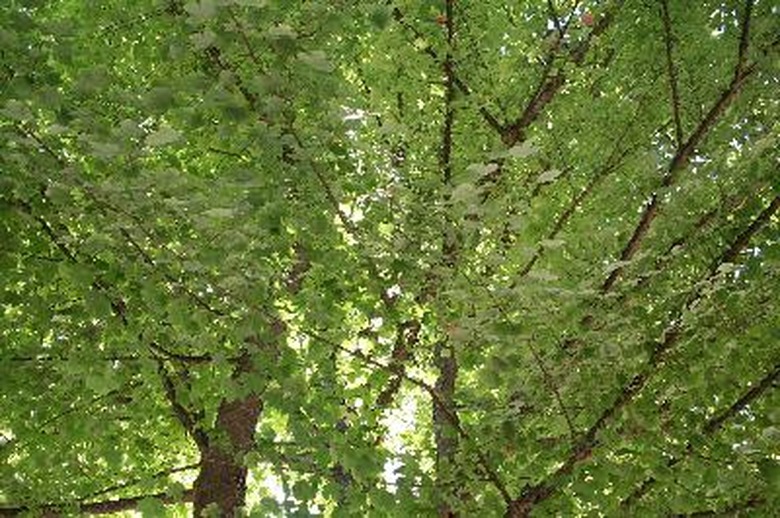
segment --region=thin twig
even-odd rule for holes
[[[560,23],[559,17],[557,11],[553,2],[553,0],[547,0],[547,5],[550,18],[551,18],[558,33],[558,38],[564,38],[564,30]]]
[[[393,10],[394,18],[400,25],[414,36],[413,40],[425,41],[425,36],[411,24],[407,21],[402,11],[397,6]],[[477,110],[491,129],[500,134],[504,131],[503,126],[496,117],[492,115],[486,107],[482,106]],[[452,78],[453,83],[464,96],[470,96],[472,92],[471,88],[458,76],[454,75]],[[431,46],[427,45],[423,47],[422,51],[432,58],[435,63],[440,64],[442,63],[438,54]]]
[[[666,51],[667,69],[671,95],[671,104],[674,122],[676,143],[678,148],[682,145],[683,139],[683,132],[680,114],[680,101],[678,88],[677,71],[673,56],[673,37],[670,17],[669,12],[668,0],[662,0],[661,5],[661,11],[664,30],[664,38]]]

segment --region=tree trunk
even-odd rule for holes
[[[262,400],[255,394],[242,399],[222,402],[219,408],[216,425],[216,437],[212,436],[205,447],[201,449],[200,470],[194,485],[194,517],[206,516],[233,517],[245,502],[247,468],[244,462],[244,456],[252,449],[254,432],[262,407]],[[214,513],[203,514],[208,509],[214,509]]]
[[[433,422],[436,451],[436,466],[437,482],[441,491],[441,498],[438,508],[438,517],[443,518],[452,518],[458,516],[452,505],[462,496],[457,484],[456,469],[457,462],[455,458],[458,446],[458,439],[456,430],[451,421],[452,416],[448,414],[448,409],[454,408],[454,394],[458,368],[453,349],[448,343],[438,343],[434,353],[439,372],[435,387],[441,398],[441,402],[448,408],[443,408],[434,402],[433,409]]]

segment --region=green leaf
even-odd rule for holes
[[[558,275],[555,274],[549,271],[538,269],[534,269],[528,273],[528,277],[535,280],[546,282],[550,282],[555,281],[559,279]]]
[[[164,111],[173,106],[175,97],[172,89],[168,87],[155,87],[148,92],[145,97],[146,105],[150,108],[156,111]],[[193,44],[198,48],[206,48],[210,43],[203,45],[203,41],[196,43],[195,35],[193,35]]]
[[[319,72],[328,73],[332,71],[334,67],[327,58],[327,56],[324,51],[318,50],[308,52],[301,52],[297,54],[298,59],[306,65]]]
[[[79,515],[76,501],[98,502],[101,489],[133,484],[106,496],[165,495],[164,501],[213,490],[198,485],[214,479],[261,516],[505,516],[504,487],[529,516],[621,516],[621,501],[650,477],[657,481],[628,514],[646,516],[725,512],[752,497],[759,515],[777,507],[778,394],[776,390],[780,301],[775,292],[780,271],[777,70],[775,2],[665,2],[662,10],[648,2],[459,2],[451,14],[441,2],[305,2],[254,0],[168,0],[97,2],[27,0],[0,3],[0,473],[2,507],[30,509],[62,503],[61,515]],[[136,511],[152,516],[185,516],[187,505],[144,501]],[[750,16],[748,52],[737,44]],[[206,515],[242,515],[213,505]],[[670,41],[677,74],[667,73]]]
[[[146,136],[146,144],[151,147],[159,147],[168,145],[177,142],[181,137],[181,133],[168,126],[163,126]]]
[[[137,508],[143,517],[157,517],[164,516],[166,512],[165,507],[162,501],[156,498],[144,498],[138,502]]]
[[[767,485],[771,487],[773,491],[780,491],[780,462],[774,459],[765,458],[758,462],[758,467],[762,477]]]
[[[391,21],[391,10],[389,6],[383,5],[379,5],[381,6],[376,6],[371,9],[370,18],[371,22],[376,28],[381,30],[386,28]]]
[[[32,119],[33,117],[32,113],[27,105],[19,100],[12,99],[7,101],[2,110],[3,115],[17,121],[24,122]]]
[[[563,247],[565,245],[565,241],[561,239],[545,239],[540,241],[540,245],[547,249],[555,249]]]
[[[538,151],[533,144],[527,141],[523,142],[513,146],[506,151],[507,156],[511,157],[520,158],[526,158],[536,153]]]
[[[122,153],[122,148],[117,144],[109,142],[103,142],[91,141],[91,154],[97,158],[106,159],[110,159],[114,158]]]
[[[195,33],[190,36],[190,40],[195,50],[201,51],[213,46],[216,44],[216,34],[209,29],[199,32]]]
[[[46,187],[45,195],[54,203],[57,204],[65,204],[71,200],[71,193],[69,188],[65,185],[61,183],[57,182],[53,182]]]
[[[112,369],[107,363],[104,367],[99,367],[95,370],[89,372],[85,379],[85,384],[88,389],[98,395],[104,395],[119,387],[120,383],[117,372]]]
[[[562,171],[557,169],[551,169],[544,172],[539,175],[536,180],[537,183],[542,184],[551,183],[562,174]]]
[[[94,279],[94,274],[90,268],[81,264],[68,262],[63,261],[59,263],[58,268],[60,276],[70,282],[72,285],[81,289],[89,289]]]
[[[479,190],[475,185],[469,182],[465,182],[460,184],[453,189],[451,197],[451,200],[456,203],[463,203],[469,205],[473,204],[479,198]]]
[[[231,208],[214,208],[203,212],[202,214],[208,218],[217,219],[228,219],[234,217],[236,214],[236,210]]]
[[[289,39],[293,39],[297,38],[297,33],[289,25],[281,24],[276,26],[269,28],[266,33],[269,38],[276,40]]]
[[[86,305],[88,312],[96,318],[106,318],[112,315],[112,309],[110,301],[106,295],[92,290],[86,297]]]
[[[185,493],[187,488],[182,482],[176,481],[170,481],[167,486],[166,492],[172,499],[177,500],[181,499]]]
[[[188,2],[184,7],[185,11],[190,15],[190,20],[195,23],[199,24],[204,22],[215,16],[217,12],[216,4],[214,0],[199,0]]]
[[[486,176],[498,170],[499,166],[495,163],[491,162],[486,164],[480,163],[472,164],[467,167],[467,172],[468,172],[478,177]]]

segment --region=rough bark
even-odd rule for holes
[[[439,374],[434,388],[441,397],[443,405],[433,404],[433,416],[434,436],[436,448],[436,470],[438,482],[443,492],[443,498],[438,507],[438,515],[443,518],[459,516],[450,503],[462,497],[462,492],[458,488],[455,457],[458,447],[458,437],[457,432],[445,408],[454,408],[454,394],[458,368],[452,347],[444,342],[436,345],[435,357]]]
[[[262,400],[256,395],[251,395],[245,398],[232,401],[223,401],[218,410],[216,429],[227,437],[212,438],[201,451],[200,470],[193,487],[194,517],[203,516],[206,509],[215,506],[219,509],[219,516],[233,517],[245,502],[247,468],[243,460],[252,447],[254,431],[262,408]]]

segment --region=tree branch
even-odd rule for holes
[[[547,0],[548,13],[553,23],[558,34],[559,39],[564,37],[564,31],[562,26],[561,26],[559,17],[557,11],[553,2],[553,0]]]
[[[219,309],[212,307],[206,300],[170,274],[166,272],[160,272],[164,279],[172,284],[192,300],[194,304],[211,314],[217,317],[223,317],[227,314]],[[127,242],[139,255],[144,263],[156,270],[159,271],[158,265],[154,260],[149,253],[145,251],[129,232],[126,228],[121,227],[120,232]]]
[[[674,122],[676,142],[678,149],[682,144],[683,138],[683,132],[680,114],[680,101],[678,89],[677,72],[673,57],[673,37],[670,17],[669,12],[668,0],[661,0],[661,10],[664,32],[664,37],[666,52],[667,68],[671,97],[670,99]]]
[[[200,428],[198,423],[199,417],[195,415],[181,404],[178,398],[176,386],[166,368],[162,358],[157,358],[158,372],[161,378],[166,398],[171,406],[176,417],[182,425],[185,430],[189,433],[200,450],[203,451],[208,448],[209,442],[208,435]],[[155,344],[151,344],[152,348],[155,348]]]
[[[398,7],[393,7],[393,17],[401,26],[412,34],[415,40],[425,41],[425,36],[407,21],[403,13]],[[500,134],[504,131],[502,125],[489,111],[485,106],[480,106],[478,111],[490,128]],[[470,96],[472,92],[471,88],[460,78],[456,75],[452,75],[452,81],[455,87],[465,96]],[[442,63],[438,54],[431,46],[427,45],[422,49],[436,64],[441,65]]]
[[[756,63],[746,66],[738,62],[733,79],[728,87],[714,104],[682,147],[680,147],[669,165],[661,185],[664,189],[670,187],[676,183],[680,172],[686,168],[690,158],[695,149],[713,128],[719,119],[736,98],[749,77],[757,70]],[[653,222],[659,213],[661,203],[658,193],[653,193],[645,207],[639,221],[628,242],[620,253],[620,262],[630,261],[639,249]],[[608,293],[613,287],[624,270],[624,266],[619,266],[612,271],[601,286],[602,293]],[[743,28],[742,39],[747,40],[748,23],[744,23]]]
[[[71,251],[58,237],[52,226],[41,216],[33,214],[32,208],[27,201],[16,201],[17,205],[40,223],[44,231],[61,252],[73,263],[78,263],[75,252]],[[215,316],[226,316],[223,312],[210,306],[203,298],[166,272],[161,273],[169,283],[170,282],[189,297],[194,303]],[[38,135],[25,127],[17,125],[15,128],[18,132],[34,141],[46,154],[50,156],[62,167],[69,165],[68,161],[62,157]],[[122,320],[124,325],[127,325],[126,308],[122,297],[112,297],[107,286],[99,280],[95,280],[95,287],[105,292],[111,302],[112,309]],[[127,229],[122,227],[120,233],[138,254],[146,264],[156,268],[156,263],[131,235]],[[108,203],[99,199],[91,187],[80,182],[78,186],[82,187],[92,201],[103,209],[108,208],[119,213],[126,214],[125,212],[112,206]],[[149,234],[141,227],[141,223],[134,219],[134,223],[147,235]],[[45,187],[41,186],[41,196],[46,199]]]
[[[704,434],[712,434],[718,431],[726,421],[732,418],[749,404],[753,401],[760,397],[768,390],[774,387],[775,382],[780,378],[780,363],[777,363],[771,371],[755,385],[747,391],[736,401],[728,408],[716,416],[710,419],[703,428]]]
[[[749,404],[759,398],[775,384],[780,377],[780,363],[777,363],[771,371],[726,409],[716,416],[708,420],[702,428],[702,434],[706,436],[716,434],[726,421],[734,417]],[[655,477],[649,476],[627,497],[622,500],[620,504],[621,508],[629,510],[650,491],[657,481]],[[673,467],[695,452],[694,443],[688,442],[682,455],[670,458],[666,463],[668,468]]]
[[[89,495],[90,499],[103,495],[125,489],[134,485],[138,484],[145,479],[140,478],[136,478],[125,482],[106,487],[94,492]],[[177,473],[193,470],[199,468],[197,463],[192,464],[189,464],[161,470],[151,475],[151,479],[159,479]]]
[[[456,414],[447,404],[436,389],[424,381],[402,372],[403,379],[426,392],[431,398],[434,404],[441,408],[443,413],[460,437],[466,442],[473,444],[475,449],[479,466],[486,474],[490,482],[499,492],[507,504],[511,501],[511,497],[505,485],[489,461],[486,455],[478,448],[476,443],[462,426]],[[360,351],[347,347],[311,330],[301,329],[300,332],[311,339],[316,340],[359,360],[365,364],[393,374],[398,374],[398,370],[392,365],[385,364]]]
[[[574,425],[566,405],[565,405],[556,381],[545,365],[544,361],[539,353],[533,345],[529,341],[528,345],[534,359],[543,376],[545,383],[553,394],[561,414],[564,418],[573,444],[576,439],[576,433]]]
[[[752,221],[750,225],[741,232],[732,243],[732,245],[719,257],[712,262],[709,269],[711,274],[715,274],[720,265],[728,263],[732,263],[737,259],[739,254],[744,250],[755,233],[768,223],[770,219],[780,208],[780,195],[776,195],[767,207]]]
[[[380,394],[377,398],[376,407],[381,409],[386,408],[392,403],[400,387],[406,371],[406,363],[410,358],[412,352],[418,344],[421,327],[419,320],[407,320],[399,325],[397,331],[396,342],[392,354],[392,362],[391,366],[395,367],[396,373],[391,379],[388,385]]]
[[[550,77],[551,68],[546,68],[538,87],[521,114],[515,121],[505,126],[502,131],[502,140],[507,147],[511,147],[525,140],[525,131],[537,118],[558,93],[567,80],[562,70]],[[577,65],[582,63],[594,39],[606,31],[625,0],[618,0],[613,9],[605,13],[581,43],[569,53],[569,59]],[[547,66],[553,65],[551,59]]]
[[[706,281],[713,279],[717,274],[720,263],[713,269],[711,268],[703,282],[697,283],[694,290],[677,313],[670,319],[661,339],[653,343],[651,354],[643,368],[621,390],[611,405],[605,409],[573,448],[570,454],[557,470],[538,483],[524,488],[519,498],[513,500],[506,513],[507,517],[516,518],[528,516],[535,505],[547,499],[557,491],[575,466],[591,456],[594,448],[598,446],[597,436],[619,413],[626,406],[633,401],[664,362],[667,354],[677,343],[681,337],[683,330],[682,318],[685,312],[701,299]],[[721,256],[722,261],[737,254],[747,245],[749,241],[780,207],[779,196],[751,223],[746,231],[740,234]]]
[[[171,504],[191,502],[193,497],[193,491],[189,489],[183,492],[181,496],[175,498],[165,493],[160,493],[96,502],[83,502],[75,504],[79,513],[92,514],[107,514],[136,509],[141,501],[148,499],[157,499],[166,504]],[[16,506],[0,507],[0,516],[6,516],[10,517],[17,516],[33,511],[48,513],[58,513],[62,509],[70,509],[75,505],[71,502],[45,504],[38,506]]]
[[[743,19],[738,51],[737,62],[734,72],[734,80],[737,80],[739,76],[743,73],[747,62],[747,56],[749,44],[750,25],[754,0],[746,0],[745,3]]]
[[[766,503],[766,499],[758,495],[753,495],[742,501],[733,503],[721,510],[710,510],[698,511],[681,515],[675,515],[675,518],[692,518],[715,517],[738,516],[742,516],[741,511],[746,511],[759,508]]]
[[[623,162],[634,150],[630,147],[620,148],[631,130],[636,124],[638,118],[643,112],[644,104],[643,99],[630,119],[615,140],[615,145],[604,163],[593,175],[589,181],[578,193],[574,195],[570,203],[556,219],[552,227],[545,237],[549,240],[555,239],[587,197],[591,195],[599,184],[612,173],[619,169]],[[530,272],[543,255],[546,249],[540,243],[532,256],[520,269],[510,285],[510,289],[515,288],[520,281]]]

